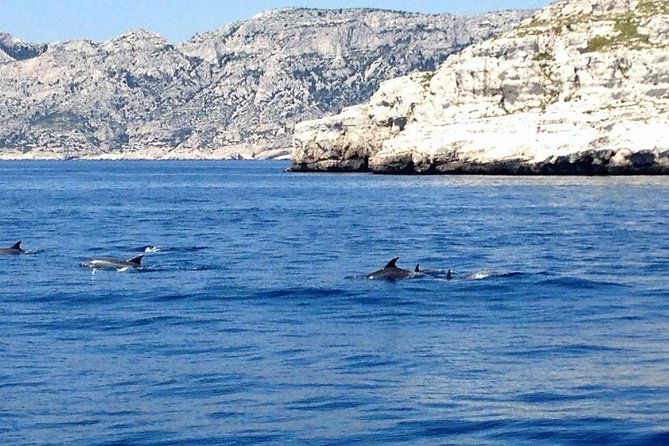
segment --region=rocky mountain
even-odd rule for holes
[[[0,62],[7,62],[15,60],[24,60],[36,57],[45,52],[48,47],[47,45],[43,45],[27,43],[6,33],[0,33]]]
[[[368,103],[345,109],[340,115],[299,124],[296,129],[292,157],[294,170],[368,170],[381,173],[642,174],[669,174],[669,3],[665,0],[563,0],[553,3],[514,29],[489,40],[469,47],[445,61],[436,71],[414,74],[385,82]]]
[[[213,32],[200,34],[178,45],[171,45],[158,35],[140,30],[129,32],[115,39],[99,43],[83,40],[34,45],[2,33],[0,40],[0,158],[267,158],[288,155],[295,122],[340,112],[343,107],[367,101],[382,81],[418,70],[434,70],[450,53],[510,28],[529,15],[528,11],[508,11],[476,16],[426,15],[367,9],[329,10],[303,9],[272,10]]]

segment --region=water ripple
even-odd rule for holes
[[[367,175],[291,175],[281,172],[282,163],[236,162],[62,162],[8,162],[0,164],[0,209],[30,209],[2,216],[4,246],[21,239],[31,255],[0,257],[0,391],[0,443],[99,445],[132,444],[254,444],[661,445],[669,443],[669,342],[667,286],[669,178],[380,177]],[[134,272],[100,271],[93,275],[78,264],[93,256],[129,257],[145,252],[144,268]],[[408,265],[422,264],[427,273],[394,283],[361,279],[397,255]]]

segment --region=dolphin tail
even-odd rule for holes
[[[139,266],[141,265],[141,261],[144,256],[145,255],[140,255],[138,256],[127,260],[128,263],[132,263],[134,265]]]
[[[15,243],[10,249],[14,249],[21,250],[21,246],[20,246],[22,242],[23,241],[19,241]]]
[[[396,268],[396,263],[399,258],[400,257],[395,257],[389,261],[384,268],[384,269],[389,268]]]

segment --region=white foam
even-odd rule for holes
[[[147,246],[146,248],[145,246],[144,252],[149,253],[153,253],[162,252],[166,249],[165,248],[158,246]]]
[[[487,272],[476,272],[466,277],[473,280],[480,280],[485,279],[493,275],[493,273]]]

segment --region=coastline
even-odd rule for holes
[[[333,173],[356,172],[386,175],[451,175],[554,176],[558,175],[579,176],[651,175],[669,175],[669,151],[658,153],[651,151],[631,152],[627,151],[596,150],[552,157],[539,163],[520,159],[506,159],[490,160],[485,162],[462,160],[416,162],[410,155],[381,163],[371,163],[366,159],[349,162],[340,162],[334,161],[310,163],[293,163],[288,170],[292,172],[328,172]]]
[[[247,156],[231,156],[214,153],[174,153],[167,151],[153,152],[149,154],[136,152],[106,153],[97,155],[70,156],[57,152],[43,152],[41,151],[37,154],[16,152],[4,153],[0,152],[0,161],[69,161],[73,160],[82,161],[187,161],[230,161],[234,160],[247,161],[290,161],[290,156],[283,154],[274,157],[268,156],[251,157]],[[286,151],[279,150],[271,153],[282,153]]]
[[[504,159],[482,162],[457,160],[448,162],[416,162],[409,157],[405,159],[383,164],[370,163],[368,159],[341,160],[311,163],[292,163],[284,171],[291,173],[310,173],[349,174],[353,173],[383,175],[416,176],[462,175],[477,176],[532,176],[536,177],[565,176],[660,176],[669,175],[669,152],[658,154],[650,152],[630,152],[618,157],[612,151],[602,150],[555,157],[543,162],[532,162],[516,159]],[[9,161],[209,161],[291,161],[290,157],[262,158],[227,157],[209,153],[162,153],[159,157],[155,152],[150,155],[136,152],[110,153],[92,156],[68,157],[61,154],[42,152],[38,155],[27,153],[0,153],[0,162]]]

